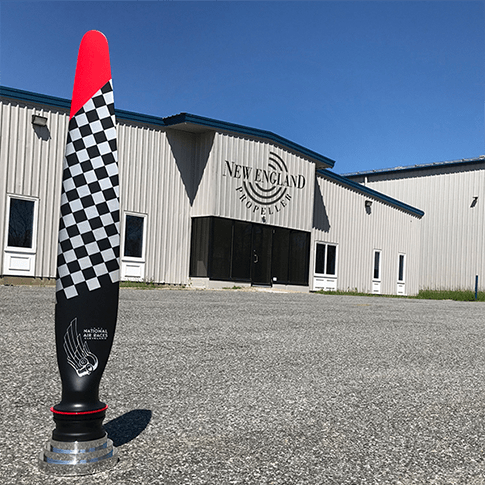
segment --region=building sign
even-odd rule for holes
[[[295,191],[303,189],[306,183],[305,175],[292,173],[288,169],[287,165],[283,159],[274,152],[270,152],[268,162],[266,168],[258,168],[239,164],[233,161],[226,160],[224,166],[222,175],[237,180],[236,192],[240,201],[249,210],[253,212],[259,212],[262,216],[274,214],[281,211],[290,204]]]

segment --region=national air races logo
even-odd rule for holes
[[[300,190],[304,188],[306,181],[304,175],[290,173],[287,165],[283,159],[274,152],[270,152],[266,168],[257,168],[239,164],[226,160],[223,171],[223,176],[231,177],[240,181],[236,189],[239,194],[240,201],[245,205],[247,209],[253,212],[259,212],[263,215],[271,215],[280,211],[288,205],[292,198],[294,190]]]

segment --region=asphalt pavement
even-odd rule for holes
[[[485,484],[485,307],[484,303],[362,297],[238,290],[121,290],[118,322],[113,349],[101,383],[100,398],[109,404],[105,427],[118,450],[121,460],[111,471],[87,477],[55,478],[38,471],[37,458],[55,426],[49,408],[61,400],[54,341],[54,288],[0,286],[0,367],[2,431],[0,438],[0,484],[138,484],[189,485],[270,484],[393,484],[398,485]]]

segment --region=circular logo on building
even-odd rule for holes
[[[235,189],[240,194],[239,199],[247,208],[255,212],[260,211],[262,215],[271,215],[285,207],[292,198],[292,191],[295,189],[303,189],[305,185],[305,175],[299,174],[291,173],[286,163],[280,156],[270,151],[267,164],[265,168],[256,167],[249,165],[244,165],[231,161],[226,160],[222,175],[231,179],[236,179],[239,185]]]
[[[268,167],[269,170],[260,170],[251,182],[247,180],[243,181],[243,186],[249,198],[255,202],[262,205],[269,205],[274,204],[284,198],[288,190],[288,186],[283,186],[281,182],[288,179],[289,172],[286,164],[283,159],[273,152],[270,152]]]

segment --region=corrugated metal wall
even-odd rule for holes
[[[266,224],[308,231],[311,231],[315,166],[313,162],[298,156],[277,146],[262,140],[244,138],[229,134],[217,133],[201,137],[198,149],[200,168],[203,174],[191,215],[198,216],[212,215],[228,218],[261,223],[264,215]],[[242,178],[238,179],[230,176],[227,169],[226,162],[238,164],[252,169],[250,177],[254,177],[255,169],[267,170],[270,153],[274,153],[286,163],[289,173],[296,176],[300,175],[305,178],[305,185],[301,188],[289,187],[287,193],[289,198],[285,197],[277,203],[264,206],[247,198],[240,200],[246,192],[237,189],[242,186]]]
[[[398,260],[399,254],[406,254],[406,291],[408,295],[417,294],[419,286],[420,218],[388,205],[378,200],[341,185],[318,174],[316,180],[316,186],[314,216],[314,228],[312,232],[311,274],[315,266],[315,245],[317,241],[338,244],[337,269],[337,288],[344,291],[355,290],[368,293],[372,292],[374,250],[381,250],[381,294],[397,294]],[[365,206],[365,200],[373,201],[369,211]]]
[[[157,127],[118,120],[118,140],[122,215],[126,211],[147,215],[146,252],[146,268],[145,279],[158,282],[187,283],[190,247],[190,210],[189,193],[193,192],[193,148],[195,135],[171,130],[164,131]],[[0,151],[0,189],[2,194],[34,197],[38,204],[38,220],[35,244],[36,249],[35,276],[53,278],[56,273],[56,266],[62,168],[67,134],[68,118],[67,110],[7,100],[1,102]],[[3,195],[0,199],[0,240],[4,248],[6,239],[7,197]],[[47,127],[32,126],[31,117],[34,112],[48,118]],[[124,217],[122,217],[122,236],[124,227]],[[1,266],[0,274],[5,274]],[[0,264],[4,265],[1,255]]]
[[[35,276],[54,277],[56,270],[57,244],[60,203],[60,186],[62,178],[62,162],[64,155],[67,132],[68,114],[66,110],[51,108],[47,110],[35,104],[27,104],[7,100],[0,103],[1,138],[0,143],[0,193],[5,194],[33,197],[37,199],[38,207],[38,224],[35,242],[37,255],[35,265]],[[6,239],[6,196],[1,196],[0,201],[0,239],[3,249]],[[31,120],[34,113],[48,118],[47,127],[39,127],[32,125]],[[3,265],[3,254],[0,263]],[[4,274],[1,267],[0,274]]]
[[[157,127],[118,120],[118,142],[120,169],[121,203],[123,212],[136,213],[146,215],[146,261],[145,280],[162,283],[181,284],[188,284],[190,245],[190,207],[189,196],[193,189],[192,177],[194,134],[170,130],[165,131]]]
[[[364,201],[367,196],[319,176],[315,184],[315,166],[313,162],[266,141],[217,132],[193,133],[118,118],[118,140],[122,212],[146,215],[146,238],[145,279],[160,282],[188,284],[190,249],[191,216],[211,215],[262,223],[262,213],[242,204],[237,187],[239,181],[223,174],[226,161],[265,170],[271,151],[288,166],[288,173],[305,177],[305,187],[288,187],[291,197],[286,206],[265,215],[267,224],[312,232],[311,271],[314,265],[314,245],[316,240],[338,243],[338,285],[340,289],[356,288],[362,291],[371,291],[373,249],[381,249],[383,260],[382,293],[396,293],[398,252],[404,252],[407,257],[407,294],[416,293],[418,284],[419,219],[375,200],[370,215],[365,212]],[[64,109],[6,100],[1,103],[0,150],[0,239],[5,247],[6,194],[35,197],[38,201],[37,255],[34,273],[38,277],[55,277],[62,166],[67,133],[68,113]],[[468,231],[469,237],[476,240],[478,232],[483,237],[483,225],[470,226],[456,219],[457,230]],[[33,111],[48,117],[47,128],[34,127],[30,121]],[[477,190],[483,182],[476,181]],[[122,216],[122,236],[125,221]],[[483,222],[483,204],[480,213]],[[453,197],[460,200],[458,192]]]
[[[368,177],[367,186],[425,210],[422,227],[421,262],[421,288],[440,289],[474,289],[475,275],[479,275],[479,288],[485,291],[485,162],[461,167],[437,167],[424,170],[371,175]],[[478,196],[477,202],[473,206],[473,199]]]

